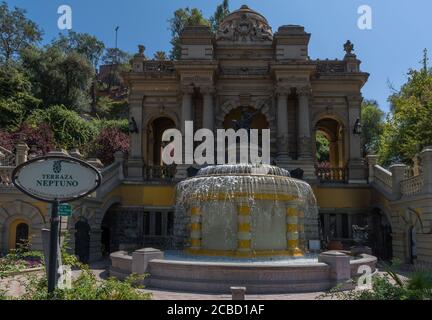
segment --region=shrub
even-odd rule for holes
[[[92,121],[82,118],[77,112],[70,110],[63,106],[55,105],[45,109],[38,109],[33,112],[28,119],[28,123],[32,125],[37,126],[43,123],[47,123],[52,131],[54,136],[54,140],[57,147],[61,147],[69,150],[75,147],[79,147],[88,143],[97,135],[97,129]]]
[[[7,149],[7,150],[12,151],[12,150],[14,147],[14,141],[13,134],[3,130],[0,130],[0,146]]]
[[[123,281],[113,278],[101,281],[100,282],[87,266],[81,265],[79,276],[72,280],[71,288],[67,289],[63,289],[57,288],[53,294],[47,295],[47,280],[46,275],[40,276],[30,275],[24,283],[26,293],[19,298],[22,300],[99,300],[146,300],[151,298],[151,294],[145,293],[138,291],[141,287],[136,285],[137,282],[142,280],[143,276],[132,275]]]
[[[129,148],[129,137],[123,132],[116,128],[105,128],[101,130],[99,135],[92,144],[89,145],[89,149],[93,152],[95,156],[101,160],[104,165],[108,165],[114,161],[114,152],[121,151],[126,154]]]
[[[29,146],[34,146],[44,154],[48,153],[53,147],[54,140],[53,133],[50,127],[47,123],[43,122],[37,126],[33,126],[28,123],[24,123],[21,127],[16,133],[15,138],[15,143],[17,143],[18,136],[22,135],[26,144]]]

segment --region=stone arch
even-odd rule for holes
[[[142,131],[143,139],[142,141],[143,145],[143,154],[144,162],[147,164],[153,163],[153,156],[154,152],[152,148],[153,144],[149,142],[153,137],[152,127],[153,123],[159,119],[166,118],[173,122],[175,128],[180,129],[180,122],[178,116],[175,112],[171,111],[165,111],[163,112],[153,112],[146,117],[144,121],[144,128],[147,129]]]
[[[315,150],[316,142],[316,135],[318,131],[322,132],[330,142],[330,157],[329,161],[332,167],[342,167],[346,166],[349,155],[349,132],[344,118],[340,114],[336,113],[329,114],[324,112],[315,115],[312,122],[313,127],[313,147]]]
[[[42,250],[41,230],[46,226],[46,219],[39,209],[31,204],[20,200],[15,200],[17,201],[4,203],[0,207],[0,251],[6,252],[10,249],[9,247],[10,227],[14,222],[19,220],[25,222],[29,227],[29,236],[31,239],[32,248],[35,250]]]
[[[264,115],[269,125],[270,133],[271,149],[271,153],[274,153],[276,151],[277,131],[274,111],[272,107],[273,104],[271,96],[270,98],[262,98],[254,99],[250,101],[249,106],[250,106],[257,110],[262,107],[261,111]],[[233,110],[244,105],[239,98],[233,98],[226,101],[219,107],[219,111],[217,112],[215,126],[217,128],[223,128],[223,123],[227,115]]]

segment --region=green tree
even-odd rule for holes
[[[316,155],[318,163],[321,163],[328,162],[330,158],[329,154],[330,148],[330,142],[322,132],[318,131],[316,135]]]
[[[41,101],[33,96],[32,91],[32,86],[29,80],[21,69],[13,63],[9,63],[0,66],[0,127],[9,130],[14,130],[21,126],[22,123],[30,111],[38,107]]]
[[[102,63],[111,67],[107,76],[101,80],[108,85],[108,91],[110,92],[113,86],[123,86],[123,80],[121,74],[130,70],[131,66],[130,62],[131,58],[130,54],[120,49],[116,48],[107,48],[102,58]]]
[[[0,61],[8,62],[15,57],[23,49],[39,42],[42,37],[42,32],[36,24],[26,17],[26,11],[16,7],[11,11],[5,1],[0,4]]]
[[[215,32],[218,30],[220,24],[230,12],[229,7],[229,2],[228,0],[224,0],[221,4],[217,6],[216,10],[213,16],[209,19],[212,31]]]
[[[373,100],[365,100],[362,104],[361,114],[362,124],[362,142],[363,150],[365,154],[376,154],[378,151],[379,143],[384,127],[384,113],[379,107],[377,102]]]
[[[22,51],[22,63],[29,76],[30,80],[33,85],[33,91],[35,96],[42,100],[44,106],[57,105],[64,105],[72,109],[80,111],[87,111],[90,104],[90,98],[89,91],[94,75],[94,70],[86,58],[82,55],[75,52],[65,53],[58,48],[53,46],[41,49],[37,48],[29,48]]]
[[[67,54],[74,53],[74,52],[83,55],[93,67],[95,71],[93,79],[92,78],[91,95],[92,102],[91,104],[93,113],[97,112],[96,111],[97,99],[97,85],[96,70],[102,56],[104,52],[105,46],[103,42],[99,40],[94,36],[87,33],[77,33],[73,31],[69,31],[67,35],[62,34],[61,33],[57,39],[53,41],[52,46],[59,48],[63,52]]]
[[[194,8],[191,9],[188,7],[186,8],[179,9],[174,12],[174,17],[168,20],[170,26],[169,28],[171,32],[172,37],[171,41],[172,47],[170,54],[170,58],[173,60],[178,60],[181,56],[180,35],[183,29],[187,26],[201,25],[205,25],[210,26],[210,22],[203,17],[201,10]]]
[[[409,164],[414,156],[425,147],[432,144],[432,128],[431,124],[432,114],[432,71],[427,65],[427,59],[424,59],[421,70],[409,69],[407,82],[402,86],[400,90],[389,97],[391,105],[391,112],[388,116],[380,143],[380,161],[386,165],[399,161]]]
[[[73,31],[69,31],[67,35],[61,34],[59,36],[56,40],[53,41],[52,46],[57,47],[65,53],[67,54],[72,52],[76,52],[85,56],[92,66],[96,69],[105,50],[105,46],[103,42],[99,40],[94,36],[87,33],[78,33]]]

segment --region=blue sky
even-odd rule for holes
[[[230,7],[232,11],[244,4],[262,13],[267,19],[275,32],[280,25],[289,24],[300,24],[305,26],[306,31],[312,34],[309,50],[311,58],[326,59],[343,58],[342,44],[349,38],[354,44],[357,56],[362,62],[362,70],[369,72],[371,76],[363,91],[364,98],[376,99],[383,110],[388,111],[387,98],[391,92],[389,82],[397,89],[404,83],[408,69],[412,67],[418,68],[422,59],[423,49],[427,48],[432,59],[432,20],[430,16],[432,9],[432,1],[428,0],[248,0],[230,0]],[[212,15],[216,6],[222,0],[42,0],[7,0],[8,5],[26,8],[29,17],[39,24],[45,33],[45,42],[52,40],[60,31],[57,27],[57,8],[62,4],[70,5],[73,11],[73,30],[77,32],[87,32],[96,36],[105,42],[107,46],[114,46],[114,28],[119,25],[119,48],[131,52],[136,52],[137,44],[145,44],[148,57],[158,50],[170,51],[170,34],[167,21],[172,15],[173,11],[180,7],[199,7],[207,18]],[[357,26],[358,13],[357,8],[361,5],[368,5],[372,8],[373,30],[360,30]]]

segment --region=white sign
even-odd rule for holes
[[[13,181],[16,187],[25,193],[39,200],[51,202],[55,201],[64,202],[85,196],[94,191],[100,184],[101,180],[101,176],[98,170],[85,162],[71,157],[55,156],[49,156],[34,159],[22,164],[15,169],[13,173]]]

